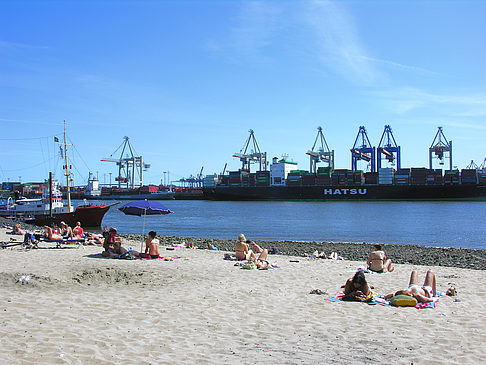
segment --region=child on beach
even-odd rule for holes
[[[380,273],[387,272],[391,272],[395,269],[391,265],[391,260],[386,258],[386,255],[382,248],[382,245],[378,244],[374,244],[374,251],[370,253],[369,257],[367,261],[367,266],[369,270]]]

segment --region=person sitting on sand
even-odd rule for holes
[[[194,246],[194,245],[192,241],[190,241],[186,244],[186,248],[192,249],[196,249],[198,247]]]
[[[246,242],[250,247],[251,245],[252,250],[256,253],[262,253],[263,251],[263,249],[253,241],[249,240],[246,240]]]
[[[113,256],[117,256],[123,254],[127,252],[127,250],[121,246],[121,239],[118,237],[116,237],[117,232],[116,228],[112,227],[110,227],[108,237],[104,240],[103,247],[106,250],[101,254],[104,256],[112,257]]]
[[[80,222],[76,222],[76,226],[74,227],[72,231],[74,238],[82,238],[83,236],[83,229]]]
[[[344,288],[344,292],[345,296],[354,297],[368,297],[372,294],[370,285],[367,282],[363,270],[358,270],[353,277],[347,280]]]
[[[73,233],[72,228],[65,223],[66,222],[61,222],[60,224],[61,230],[61,234],[63,238],[68,238],[66,239],[73,238]]]
[[[257,269],[264,269],[268,268],[270,264],[269,263],[267,260],[268,254],[268,250],[263,248],[258,258],[255,258],[255,256],[253,252],[252,251],[252,255],[249,259],[249,261],[253,261],[254,262]]]
[[[46,225],[45,227],[44,225],[44,237],[50,240],[55,239],[61,239],[63,238],[60,234],[54,233],[52,228]]]
[[[397,291],[397,292],[386,295],[384,299],[389,299],[394,296],[399,295],[405,295],[413,297],[419,302],[423,303],[433,301],[433,297],[436,296],[436,281],[434,272],[428,270],[426,274],[423,286],[418,285],[418,274],[416,270],[412,270],[410,278],[409,285],[407,289]]]
[[[24,235],[26,232],[22,230],[19,223],[18,223],[13,226],[12,234],[17,235]]]
[[[380,273],[387,272],[391,272],[395,269],[391,266],[392,260],[386,258],[386,255],[382,248],[382,244],[374,244],[374,251],[370,253],[369,257],[367,261],[367,266],[369,270]]]
[[[159,258],[159,241],[156,237],[156,233],[155,231],[151,231],[148,233],[148,237],[145,242],[146,244],[145,252],[139,255],[143,258],[148,258],[155,259]]]
[[[246,242],[246,238],[243,234],[239,234],[238,239],[238,241],[235,246],[235,255],[237,260],[247,260],[251,258],[249,257],[253,257],[256,261],[256,257],[251,249],[249,249],[249,246]]]

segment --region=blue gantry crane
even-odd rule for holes
[[[379,144],[377,148],[377,169],[379,170],[382,166],[382,158],[386,159],[392,166],[396,163],[396,168],[399,169],[401,168],[401,147],[397,145],[390,125],[385,125],[384,131],[380,140]]]
[[[439,164],[442,165],[444,164],[445,155],[447,152],[449,159],[450,165],[449,170],[452,170],[453,166],[452,151],[452,141],[448,141],[445,136],[443,132],[442,127],[439,126],[436,134],[432,144],[429,149],[429,168],[432,169],[432,161],[435,156],[439,160]]]
[[[371,172],[376,172],[375,155],[376,155],[375,148],[371,144],[367,135],[366,130],[364,126],[360,126],[359,131],[352,149],[351,150],[351,169],[354,171],[358,170],[357,167],[357,163],[359,160],[363,160],[369,163],[371,168]]]

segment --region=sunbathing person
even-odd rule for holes
[[[73,233],[72,228],[65,223],[66,222],[61,222],[60,224],[61,230],[61,234],[63,238],[67,238],[68,239],[73,238]]]
[[[44,225],[44,237],[50,240],[57,239],[61,239],[63,238],[60,234],[54,233],[52,228],[46,225],[45,227]]]
[[[195,247],[192,241],[191,241],[186,244],[186,248],[193,249],[197,249],[196,245]]]
[[[117,237],[116,236],[117,232],[116,228],[112,227],[110,227],[108,237],[104,240],[103,247],[105,250],[102,254],[103,256],[114,257],[112,256],[117,256],[123,254],[127,252],[127,250],[121,246],[121,238]]]
[[[345,296],[350,296],[367,297],[371,295],[371,287],[367,282],[363,270],[358,270],[352,278],[348,279],[344,287],[344,292]]]
[[[412,270],[410,278],[409,285],[407,289],[397,291],[397,292],[386,295],[384,299],[389,299],[394,296],[399,295],[405,295],[413,297],[419,302],[423,303],[433,301],[433,297],[436,296],[436,283],[435,274],[430,270],[427,271],[424,282],[423,286],[418,285],[418,275],[416,270]]]
[[[22,230],[19,223],[18,223],[13,226],[12,234],[19,235],[24,235],[26,232]]]
[[[386,255],[382,248],[382,245],[378,244],[374,244],[374,251],[370,253],[369,257],[367,261],[367,266],[369,270],[380,273],[388,271],[391,272],[395,269],[391,265],[391,260],[386,258]]]
[[[263,251],[263,249],[253,241],[249,240],[246,240],[246,242],[250,247],[251,245],[252,250],[256,253],[262,253]]]
[[[259,269],[264,269],[268,268],[270,264],[269,263],[267,260],[268,255],[268,251],[267,249],[263,249],[260,254],[258,258],[255,261],[254,259],[255,266]],[[253,261],[254,256],[255,257],[253,253],[253,257],[250,258],[250,261]]]
[[[82,227],[80,222],[77,222],[75,227],[73,228],[72,232],[74,237],[77,238],[81,238],[83,237],[83,233],[84,231]]]
[[[239,234],[238,239],[238,241],[235,246],[235,255],[238,261],[239,260],[248,260],[253,257],[254,260],[256,260],[256,256],[255,255],[251,249],[249,249],[249,245],[246,243],[246,239],[244,235],[245,234]]]
[[[148,258],[155,259],[159,258],[159,241],[156,237],[156,232],[154,231],[150,231],[148,235],[148,237],[145,242],[146,244],[145,252],[140,254],[139,256],[143,258]]]

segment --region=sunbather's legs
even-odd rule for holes
[[[428,270],[425,277],[424,286],[428,286],[432,288],[432,295],[435,296],[436,292],[436,281],[434,272],[433,272],[430,270]]]
[[[263,249],[255,243],[252,243],[251,245],[253,249],[256,253],[262,253],[263,251]]]
[[[409,286],[413,284],[418,284],[418,274],[416,270],[412,270],[409,283]]]
[[[392,272],[394,269],[391,265],[391,259],[387,259],[385,262],[384,267],[388,272]]]
[[[263,249],[261,253],[258,258],[258,260],[266,260],[268,256],[268,251],[267,249]]]

